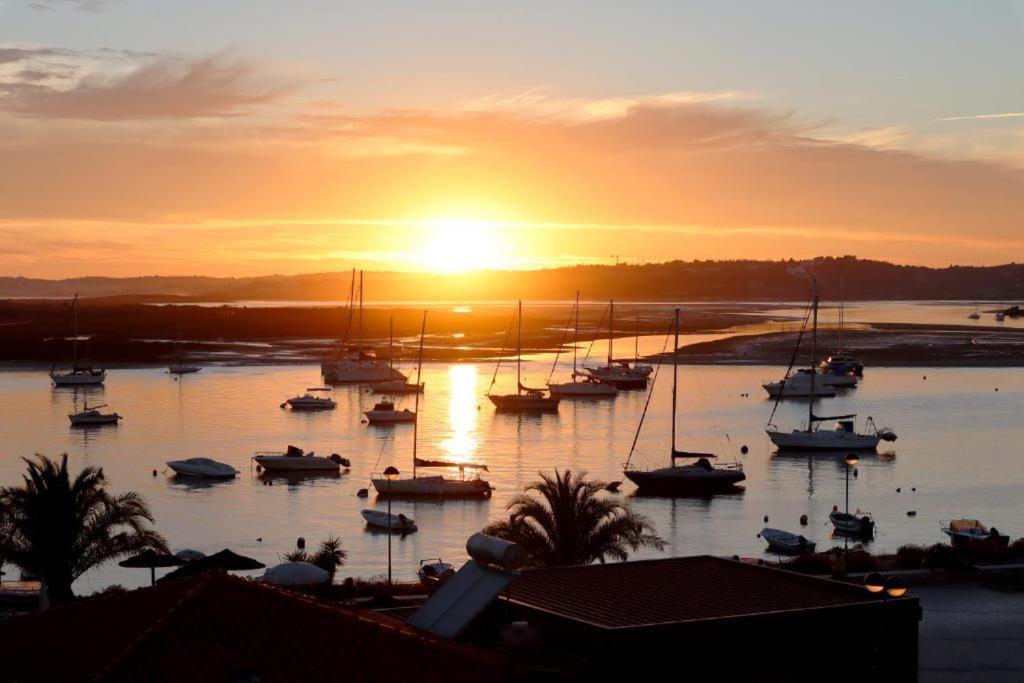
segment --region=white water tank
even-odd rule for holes
[[[514,571],[518,569],[525,563],[527,556],[525,549],[515,543],[481,533],[476,533],[469,538],[466,546],[467,552],[471,558],[484,565],[495,565],[507,571]]]

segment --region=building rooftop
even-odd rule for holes
[[[505,599],[528,608],[605,629],[627,628],[772,613],[780,613],[872,602],[879,599],[857,586],[777,569],[709,556],[688,557],[530,570],[523,572],[509,587]]]
[[[0,659],[0,680],[21,682],[69,680],[96,681],[225,681],[254,682],[335,680],[386,681],[405,680],[459,682],[499,680],[507,668],[500,657],[476,648],[432,636],[394,619],[369,612],[323,604],[294,593],[218,572],[169,582],[150,588],[91,598],[0,622],[0,640],[7,655]]]

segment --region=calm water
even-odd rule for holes
[[[311,545],[330,534],[341,535],[350,556],[342,575],[377,576],[386,570],[386,536],[366,532],[359,511],[365,507],[386,508],[384,501],[356,497],[371,473],[392,464],[409,474],[412,427],[378,428],[361,423],[361,411],[371,407],[375,397],[356,388],[338,388],[336,411],[312,414],[293,413],[278,407],[285,398],[321,382],[316,366],[210,368],[177,381],[159,369],[111,370],[105,388],[89,393],[52,389],[43,371],[0,372],[1,428],[6,438],[0,483],[18,483],[24,455],[69,452],[74,469],[87,465],[103,466],[115,491],[133,489],[143,493],[172,547],[216,551],[226,546],[272,565],[303,535]],[[862,459],[851,485],[851,506],[873,512],[880,528],[874,548],[891,551],[901,544],[941,542],[938,520],[961,516],[977,517],[1014,536],[1024,535],[1024,470],[1019,463],[1024,372],[998,369],[869,369],[864,383],[846,396],[829,400],[819,412],[857,412],[897,429],[899,440]],[[616,400],[562,403],[558,414],[532,417],[497,415],[485,396],[494,369],[492,364],[425,364],[427,392],[421,405],[421,455],[487,462],[496,496],[485,502],[393,502],[393,510],[416,518],[420,532],[392,540],[396,577],[412,578],[421,557],[463,561],[465,538],[501,515],[509,499],[540,471],[566,466],[610,480],[623,479],[621,472],[645,398],[644,392],[624,392]],[[748,476],[744,492],[707,499],[653,499],[633,497],[630,483],[624,484],[625,497],[635,509],[649,516],[669,543],[667,554],[763,554],[763,544],[756,536],[768,514],[773,526],[799,531],[798,518],[806,513],[811,521],[803,534],[822,543],[830,537],[827,515],[833,504],[843,504],[844,466],[840,456],[777,457],[762,430],[771,408],[759,381],[781,374],[776,367],[681,367],[680,447],[731,455],[747,444],[750,452],[741,458]],[[249,465],[254,450],[282,449],[289,443],[324,454],[337,451],[353,461],[351,473],[266,487]],[[640,464],[661,465],[668,448],[669,368],[663,369],[634,459]],[[165,460],[206,455],[232,464],[243,473],[232,482],[207,485],[179,482],[165,470]],[[106,403],[126,417],[119,426],[86,431],[70,429],[66,414],[85,399]],[[86,593],[112,583],[143,585],[148,572],[109,566],[83,577],[77,590]],[[784,403],[774,421],[781,426],[797,426],[806,414],[806,404]],[[529,382],[539,386],[547,376],[550,358],[523,364]],[[498,379],[499,390],[513,387],[514,377],[504,368]]]

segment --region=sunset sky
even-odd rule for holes
[[[255,275],[348,269],[447,270],[538,267],[581,262],[844,255],[932,265],[1020,262],[1024,244],[1024,2],[556,2],[343,2],[339,0],[0,0],[0,274],[45,277],[157,274]]]

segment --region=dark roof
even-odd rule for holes
[[[0,680],[25,682],[69,680],[88,681],[302,681],[349,680],[390,682],[402,680],[460,682],[497,680],[507,669],[496,655],[465,645],[436,638],[390,617],[319,603],[307,597],[218,572],[170,582],[151,588],[87,599],[41,612],[12,618],[0,623]]]
[[[819,608],[870,602],[877,599],[860,587],[772,568],[708,556],[688,557],[529,570],[514,581],[507,592],[507,600],[564,618],[608,629],[662,624]]]

